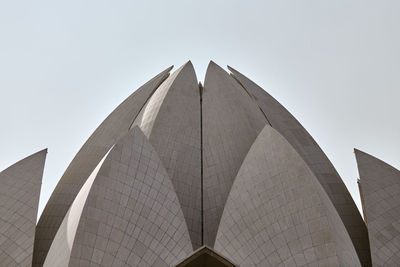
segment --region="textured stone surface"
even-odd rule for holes
[[[221,221],[214,249],[242,266],[360,266],[356,252],[344,225],[327,195],[310,169],[300,156],[286,140],[274,129],[267,124],[252,146],[241,167],[228,198]]]
[[[160,157],[164,165],[173,184],[182,208],[189,230],[193,246],[197,249],[201,244],[201,147],[200,140],[201,136],[200,125],[200,99],[199,88],[195,72],[192,65],[189,61],[172,74],[169,78],[164,81],[148,101],[136,119],[133,125],[139,125]]]
[[[99,164],[82,188],[68,213],[66,230],[59,229],[67,234],[65,239],[58,239],[58,233],[48,255],[54,259],[57,254],[61,255],[70,254],[63,262],[45,259],[49,266],[171,266],[186,257],[192,250],[189,233],[176,193],[165,169],[159,157],[139,128],[135,126],[128,134],[120,139],[105,158],[103,163]],[[53,246],[61,246],[65,251],[55,248],[53,253]]]
[[[42,178],[47,149],[38,152],[18,162],[6,169],[0,172],[0,266],[31,266],[36,222],[37,216],[40,188],[42,182]]]
[[[169,76],[170,67],[137,90],[111,113],[86,142],[69,165],[46,206],[33,235],[39,185],[31,185],[30,194],[19,196],[26,188],[3,174],[12,167],[0,174],[0,183],[0,264],[30,266],[33,251],[33,266],[162,266],[212,264],[225,264],[223,260],[245,266],[371,266],[370,240],[373,248],[375,265],[393,265],[398,262],[400,223],[398,171],[369,156],[357,151],[361,180],[360,187],[366,191],[367,217],[372,226],[369,241],[366,226],[344,184],[333,166],[314,140],[292,115],[273,98],[254,83],[230,67],[233,74],[229,74],[213,62],[208,65],[204,86],[199,85],[190,60]],[[32,241],[22,242],[22,233]],[[214,250],[224,257],[213,257]],[[33,207],[29,212],[24,203]],[[40,175],[33,171],[30,175]]]
[[[99,171],[99,170],[108,154],[107,153],[90,175],[80,190],[71,206],[63,220],[54,238],[44,263],[43,266],[47,267],[51,267],[55,266],[59,267],[68,266],[70,260],[71,252],[73,244],[76,234],[79,222],[81,218],[82,212],[92,185]]]
[[[177,197],[172,184],[164,167],[159,157],[139,128],[135,127],[114,146],[105,160],[97,175],[90,191],[81,217],[72,249],[69,266],[170,266],[182,259],[192,251],[192,247],[186,223]]]
[[[210,62],[206,74],[202,99],[203,165],[204,219],[204,244],[213,247],[219,223],[227,197],[235,177],[240,166],[250,147],[259,133],[267,122],[256,104],[250,97],[230,75],[214,63]]]
[[[368,154],[358,150],[355,150],[364,202],[364,207],[371,249],[371,254],[373,266],[398,266],[400,262],[400,171],[396,169],[384,162]]]
[[[168,77],[171,67],[162,72],[138,89],[114,110],[95,131],[86,142],[74,158],[58,183],[45,208],[41,216],[36,229],[33,262],[34,266],[42,266],[53,239],[67,212],[79,191],[93,170],[102,158],[119,137],[126,133],[137,115],[147,100],[158,86]]]
[[[363,265],[364,266],[371,266],[371,262],[369,246],[367,229],[361,216],[351,196],[339,175],[327,157],[315,141],[294,117],[278,102],[260,87],[240,73],[232,68],[228,67],[231,71],[233,75],[238,81],[253,97],[265,115],[272,127],[288,140],[288,141],[301,156],[310,168],[327,193],[340,216],[350,236]]]

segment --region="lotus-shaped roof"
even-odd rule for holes
[[[231,67],[229,73],[211,61],[203,85],[198,81],[190,60],[171,74],[171,66],[136,90],[108,116],[89,138],[76,155],[61,178],[47,204],[34,231],[39,193],[37,188],[30,193],[35,200],[33,214],[28,216],[31,224],[26,239],[24,263],[35,266],[173,266],[202,266],[208,262],[217,266],[314,266],[371,266],[371,249],[373,263],[380,264],[396,261],[397,234],[392,231],[387,238],[393,237],[390,259],[384,257],[386,246],[375,241],[383,234],[382,227],[397,229],[384,204],[380,212],[372,208],[377,198],[382,197],[391,185],[396,185],[397,171],[386,167],[384,185],[377,181],[377,176],[369,174],[383,166],[356,150],[361,179],[365,193],[366,216],[373,235],[368,236],[367,227],[344,183],[318,144],[289,112],[259,86]],[[5,191],[22,186],[26,179],[18,178],[15,186],[9,182],[12,177],[28,176],[27,165],[21,165],[20,171],[8,169],[0,173],[0,183],[7,184],[0,197],[11,206]],[[11,255],[0,239],[0,259],[18,263],[16,259],[18,253]],[[37,171],[43,170],[44,154],[39,152],[35,167]],[[9,233],[4,223],[0,221],[0,231],[5,237]],[[32,181],[40,181],[42,174],[31,172]],[[400,201],[396,198],[389,207],[398,208]],[[11,215],[0,210],[1,218]],[[397,185],[390,193],[400,193]],[[383,191],[377,196],[374,187]]]

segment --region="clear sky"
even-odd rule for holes
[[[102,0],[36,1],[0,0],[0,170],[43,148],[49,148],[44,175],[39,208],[40,213],[56,184],[73,157],[89,136],[114,108],[138,87],[170,65],[179,66],[190,59],[194,64],[199,80],[203,80],[208,62],[212,59],[221,66],[230,65],[252,79],[278,100],[302,123],[323,149],[337,169],[359,207],[360,203],[356,181],[358,174],[353,151],[354,146],[377,157],[400,169],[400,105],[400,0],[355,1],[342,0],[288,1],[190,1],[106,1]]]

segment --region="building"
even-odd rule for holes
[[[38,200],[46,150],[39,152],[23,160],[0,173],[0,262],[7,266],[277,266],[381,266],[399,262],[400,237],[400,201],[399,172],[386,164],[362,152],[355,150],[360,173],[363,202],[368,229],[344,183],[324,153],[310,135],[289,112],[259,86],[231,67],[229,74],[213,62],[209,64],[203,86],[198,80],[190,60],[170,75],[171,66],[139,88],[113,111],[86,141],[61,178],[35,227]]]

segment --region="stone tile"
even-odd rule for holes
[[[292,115],[277,101],[260,87],[242,74],[229,66],[228,67],[234,77],[253,98],[265,115],[271,126],[275,129],[288,141],[307,164],[322,186],[332,202],[343,221],[362,263],[365,266],[371,266],[371,260],[369,252],[369,246],[367,229],[359,212],[351,196],[339,175],[327,157],[312,137]],[[351,220],[346,218],[351,217]]]
[[[259,133],[267,122],[256,104],[250,97],[236,82],[230,75],[213,62],[210,62],[206,74],[202,99],[203,152],[204,210],[204,241],[206,245],[213,247],[218,227],[225,203],[237,172],[250,147]]]
[[[202,238],[201,235],[201,157],[201,120],[200,93],[195,72],[190,61],[175,71],[170,77],[165,80],[147,102],[133,123],[132,127],[136,125],[140,127],[158,154],[173,184],[184,214],[194,248],[200,247]]]
[[[233,185],[226,204],[219,228],[215,245],[215,249],[241,266],[251,266],[255,260],[259,266],[277,266],[281,264],[288,266],[325,263],[331,266],[361,266],[350,238],[336,210],[315,176],[292,146],[274,129],[266,125],[255,141],[244,160]],[[272,244],[269,253],[255,253],[261,243]],[[296,194],[289,198],[282,197],[284,192],[296,190]],[[302,214],[306,216],[297,216],[293,221],[292,214]],[[261,217],[252,215],[253,214],[266,214]],[[270,234],[261,234],[266,231]],[[234,226],[238,227],[231,231]]]
[[[0,265],[5,266],[31,266],[32,262],[33,247],[39,198],[43,172],[47,149],[45,149],[25,158],[4,170],[0,174]]]
[[[180,260],[192,251],[192,247],[189,234],[183,214],[172,184],[160,159],[144,135],[138,127],[134,127],[127,135],[120,139],[95,169],[77,196],[61,226],[48,253],[44,266],[74,266],[83,262],[99,264],[103,266],[118,266],[122,263],[126,266],[152,266],[160,255],[164,255],[163,262],[169,266]],[[111,190],[110,195],[121,194],[121,190],[114,186],[120,184],[127,186],[130,180],[135,180],[131,192],[138,192],[128,196],[130,205],[121,203],[119,198],[108,198],[102,193]],[[155,168],[154,172],[145,171],[144,176],[137,180],[137,173],[142,169],[148,169],[149,164]],[[150,193],[156,181],[162,185],[156,190],[156,196],[164,196],[156,200]],[[137,172],[126,172],[124,166],[132,165],[136,167]],[[130,148],[129,156],[120,157],[123,150]],[[156,229],[162,229],[163,238],[159,240]],[[98,205],[99,201],[109,203],[106,205]],[[131,212],[119,212],[128,208]],[[67,248],[73,243],[71,251]],[[155,214],[150,219],[150,213]],[[141,168],[142,164],[148,167]],[[99,209],[98,213],[93,211]],[[76,224],[71,224],[72,220]]]
[[[86,180],[93,171],[99,162],[114,144],[116,140],[125,134],[147,100],[158,86],[167,78],[172,67],[170,67],[156,76],[138,89],[114,110],[102,123],[89,138],[77,154],[70,164],[58,183],[43,211],[36,229],[34,251],[33,262],[34,266],[41,266],[44,261],[53,240],[60,226],[72,203]]]
[[[360,177],[360,185],[362,197],[364,201],[363,205],[365,212],[366,221],[368,226],[370,244],[371,248],[372,262],[374,266],[396,266],[400,261],[400,233],[399,229],[400,221],[400,200],[398,197],[400,194],[400,171],[399,171],[386,163],[368,154],[358,150],[355,151]]]

